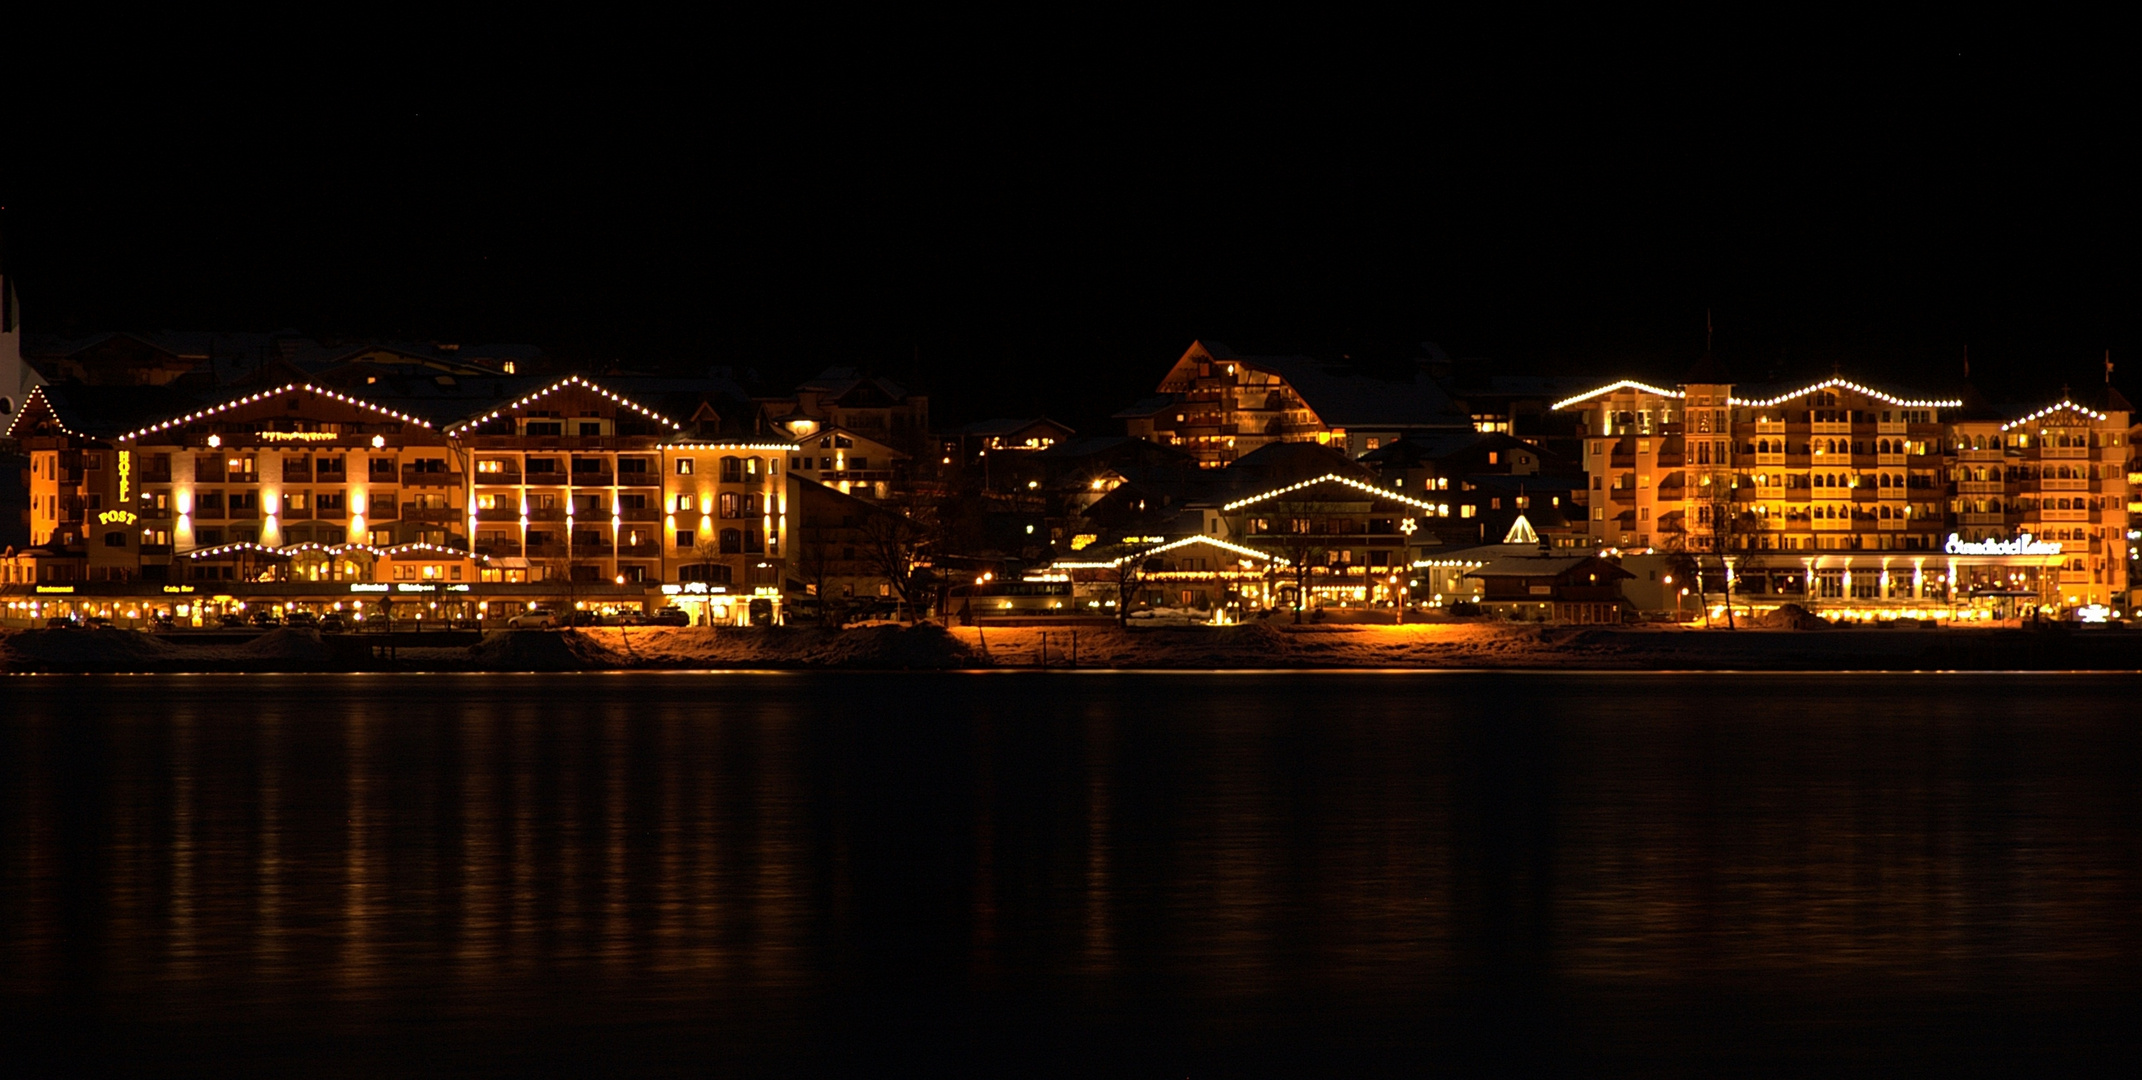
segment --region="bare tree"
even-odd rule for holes
[[[888,583],[899,600],[908,610],[910,623],[917,620],[929,587],[930,575],[919,566],[936,539],[936,509],[919,499],[911,497],[902,501],[905,505],[869,515],[860,530],[858,549],[860,558]]]
[[[1330,526],[1338,507],[1324,501],[1276,499],[1262,504],[1253,523],[1248,545],[1278,556],[1286,562],[1283,568],[1275,564],[1267,573],[1292,578],[1296,589],[1292,608],[1295,623],[1300,623],[1314,575],[1326,563],[1330,550]]]
[[[1119,627],[1129,630],[1128,617],[1132,596],[1139,585],[1143,583],[1151,561],[1148,546],[1127,553],[1115,562],[1117,611]]]
[[[807,518],[800,532],[792,564],[799,578],[817,601],[819,622],[827,626],[839,626],[844,620],[845,614],[831,594],[835,567],[832,544],[827,535],[830,530],[815,519]]]
[[[1670,569],[1692,583],[1709,626],[1708,573],[1714,562],[1723,599],[1727,628],[1736,629],[1733,607],[1731,558],[1735,539],[1751,534],[1759,524],[1737,501],[1735,491],[1725,475],[1719,475],[1713,483],[1700,487],[1701,494],[1690,502],[1697,520],[1691,529],[1685,519],[1664,529]]]

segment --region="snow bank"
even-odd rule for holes
[[[92,630],[23,630],[0,637],[0,649],[6,653],[5,670],[17,671],[113,672],[162,670],[176,651],[149,635],[129,630],[107,628]]]
[[[844,630],[809,627],[732,628],[598,628],[583,632],[622,661],[618,666],[669,668],[771,668],[816,667],[879,669],[955,669],[987,666],[980,654],[944,628],[931,624],[912,626],[881,625]]]
[[[505,630],[485,632],[480,642],[468,649],[476,668],[493,671],[564,671],[610,669],[634,666],[590,635],[579,631]]]

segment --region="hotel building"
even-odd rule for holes
[[[1242,356],[1220,343],[1194,342],[1160,382],[1155,395],[1115,414],[1131,436],[1185,449],[1205,468],[1220,468],[1265,446],[1282,442],[1311,442],[1340,448],[1353,458],[1409,434],[1472,430],[1472,425],[1424,371],[1411,382],[1390,382],[1337,370],[1303,356]]]
[[[441,593],[463,617],[480,618],[493,605],[544,602],[637,609],[672,594],[737,599],[705,607],[730,622],[776,618],[783,594],[788,513],[795,496],[788,442],[694,438],[684,424],[587,377],[517,382],[523,392],[476,405],[457,396],[374,400],[314,384],[288,384],[180,412],[165,411],[124,431],[85,431],[68,424],[69,391],[38,388],[8,428],[31,456],[32,549],[7,560],[4,585],[19,619],[23,594],[42,607],[60,597],[147,596],[163,611],[193,595],[322,607],[388,586],[400,591]]]
[[[1740,601],[1759,607],[1791,602],[1845,613],[1998,616],[2024,612],[2125,608],[2127,592],[2127,435],[2131,409],[2108,387],[2108,408],[2096,410],[2067,400],[2021,415],[2002,416],[1961,399],[1892,392],[1838,377],[1794,387],[1748,388],[1731,383],[1707,360],[1675,388],[1622,379],[1555,403],[1581,414],[1589,539],[1602,550],[1682,552],[1713,564]]]

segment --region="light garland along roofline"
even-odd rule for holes
[[[553,392],[572,386],[582,387],[681,432],[683,425],[578,375],[571,375],[480,416],[459,422],[447,428],[445,434],[456,435],[476,425],[498,419],[508,412],[518,409]]]
[[[1557,410],[1623,389],[1637,389],[1660,396],[1676,398],[1684,397],[1681,391],[1668,389],[1641,382],[1637,380],[1623,379],[1615,382],[1557,402],[1551,406],[1551,410]]]
[[[376,557],[394,558],[399,553],[416,551],[435,552],[487,562],[491,561],[491,557],[458,549],[421,542],[413,542],[383,547],[354,542],[330,545],[311,541],[276,547],[272,547],[252,542],[237,542],[186,552],[183,557],[195,559],[248,550],[274,555],[288,555],[314,550],[330,554],[338,554],[353,550],[366,552]]]
[[[1118,567],[1135,558],[1142,558],[1194,544],[1208,545],[1245,557],[1270,560],[1282,565],[1289,565],[1289,560],[1276,554],[1200,534],[1184,538],[1147,548],[1107,561],[1063,561],[1050,564],[1050,569],[1110,569]]]
[[[1833,377],[1788,393],[1764,400],[1729,398],[1729,404],[1738,406],[1765,407],[1780,404],[1809,393],[1840,386],[1869,397],[1902,407],[1919,408],[1960,408],[1964,403],[1959,399],[1940,399],[1908,400],[1841,378]]]
[[[1336,482],[1382,498],[1400,502],[1430,513],[1434,512],[1435,504],[1417,500],[1393,490],[1379,487],[1333,473],[1328,473],[1321,476],[1225,504],[1222,511],[1232,511],[1280,495],[1326,482]]]
[[[2095,420],[2102,421],[2107,419],[2107,414],[2086,407],[2064,398],[2062,401],[2002,425],[2001,430],[2005,431],[2033,422],[2064,409],[2071,410],[2085,415]]]
[[[33,388],[17,408],[4,433],[0,433],[0,437],[13,438],[15,428],[27,413],[30,403],[34,400],[42,399],[54,422],[64,434],[76,438],[93,438],[68,428],[58,415],[58,411],[44,391],[44,386],[40,385]]]
[[[795,443],[699,442],[701,443],[680,442],[662,444],[661,449],[692,451],[744,450],[775,452],[786,453],[797,448]]]
[[[430,429],[433,425],[423,419],[375,404],[358,397],[307,383],[292,383],[267,391],[260,392],[187,414],[120,436],[117,441],[127,441],[219,414],[246,404],[252,404],[294,391],[310,392]]]

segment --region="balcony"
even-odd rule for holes
[[[458,481],[458,474],[442,471],[421,470],[406,466],[401,469],[401,481],[402,485],[433,486],[444,486]]]
[[[619,558],[660,558],[662,551],[660,542],[645,542],[638,544],[619,544],[617,552]]]
[[[606,470],[601,471],[575,471],[570,474],[569,486],[580,487],[586,487],[593,486],[604,487],[613,485],[614,474]]]
[[[660,507],[623,507],[618,514],[620,520],[626,522],[652,522],[661,520],[663,515]]]
[[[373,521],[391,521],[397,519],[397,509],[395,504],[390,502],[382,502],[368,507],[368,517]]]
[[[630,487],[660,487],[662,483],[661,474],[654,472],[618,472],[616,479],[617,486]]]
[[[214,506],[197,506],[191,515],[197,520],[223,520],[225,516],[225,508],[219,504]]]
[[[285,483],[311,483],[313,478],[311,467],[294,468],[285,464],[281,480]]]
[[[476,510],[476,517],[479,522],[504,523],[513,523],[519,520],[518,506],[504,506]]]
[[[531,507],[526,515],[531,522],[563,522],[566,516],[564,509],[555,506],[546,508],[540,507]],[[512,520],[518,520],[516,515]]]
[[[285,506],[280,515],[285,520],[310,520],[313,516],[313,512],[310,507],[294,508]]]
[[[461,516],[460,512],[451,507],[433,507],[404,502],[401,506],[402,520],[435,523],[457,521]]]
[[[532,486],[564,486],[568,484],[567,474],[561,471],[531,471],[525,475],[525,484]]]
[[[477,486],[504,485],[517,485],[521,483],[522,474],[518,468],[488,472],[479,470],[474,476],[474,482]]]

